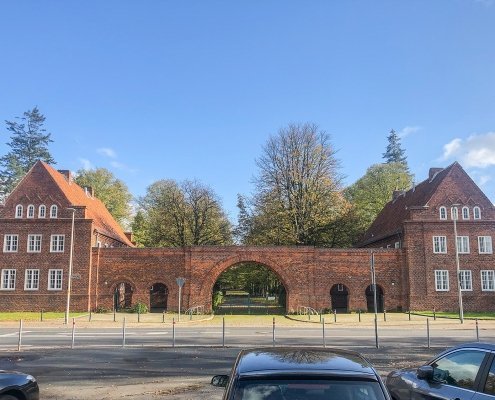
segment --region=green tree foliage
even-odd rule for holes
[[[393,191],[408,189],[412,184],[412,177],[409,173],[406,165],[402,163],[388,163],[384,164],[376,164],[368,168],[366,174],[345,190],[346,197],[353,206],[353,213],[351,219],[355,220],[354,225],[356,229],[356,237],[364,233],[384,207],[386,203],[392,200]]]
[[[387,137],[388,143],[385,154],[383,152],[383,157],[386,163],[399,163],[404,164],[407,168],[407,158],[405,155],[405,150],[401,146],[400,138],[396,132],[392,129]]]
[[[140,229],[140,244],[148,247],[165,246],[178,247],[192,245],[224,245],[232,243],[232,236],[231,225],[222,208],[218,198],[211,188],[196,181],[186,181],[180,184],[172,180],[159,180],[148,187],[146,195],[139,200],[140,211],[139,216],[140,220],[134,222]]]
[[[6,143],[10,150],[7,154],[0,158],[0,194],[3,197],[9,194],[34,164],[39,160],[41,160],[49,164],[56,164],[48,149],[48,144],[54,141],[51,138],[51,133],[47,133],[43,126],[45,121],[44,115],[40,113],[37,107],[30,110],[24,112],[22,117],[17,117],[18,121],[6,121],[7,130],[10,135],[10,142]]]
[[[340,193],[341,176],[338,172],[339,163],[335,156],[335,151],[330,142],[329,135],[319,129],[315,124],[292,124],[280,130],[277,135],[270,137],[257,164],[259,171],[255,181],[255,195],[250,199],[242,198],[237,231],[240,235],[240,241],[245,244],[268,245],[326,245],[334,240],[331,236],[335,230],[330,229],[333,223],[338,220],[347,209],[346,201]]]
[[[94,192],[95,197],[101,200],[111,214],[122,226],[129,222],[131,211],[130,205],[132,197],[125,183],[114,176],[112,172],[104,168],[98,168],[90,170],[82,170],[77,171],[75,180],[77,184],[83,187],[92,187]]]

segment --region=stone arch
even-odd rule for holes
[[[125,277],[115,277],[108,285],[113,301],[112,299],[113,308],[117,310],[124,308],[128,308],[132,306],[133,294],[137,292],[136,285],[129,278]]]
[[[338,313],[347,313],[349,310],[349,290],[347,286],[341,283],[333,285],[330,290],[331,309],[336,311]]]
[[[287,309],[290,295],[291,288],[285,275],[282,266],[270,258],[263,255],[255,254],[251,254],[247,255],[237,255],[223,259],[214,264],[205,274],[205,280],[201,288],[200,297],[203,299],[208,299],[207,304],[211,307],[211,299],[213,295],[213,290],[215,283],[223,272],[229,268],[237,264],[251,262],[263,265],[264,266],[274,272],[284,287],[286,292],[286,307]]]
[[[374,312],[374,300],[373,285],[368,285],[365,291],[365,293],[367,304],[367,311],[370,312]],[[382,286],[376,284],[376,290],[377,308],[377,312],[383,312],[384,310],[384,292]]]
[[[161,312],[167,310],[168,302],[168,297],[170,292],[168,287],[165,283],[161,282],[155,282],[150,286],[149,297],[149,306],[150,312]]]

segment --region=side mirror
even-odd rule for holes
[[[419,367],[417,371],[417,375],[418,379],[420,379],[428,381],[433,379],[433,374],[434,370],[432,366],[428,365],[424,365],[424,366]]]
[[[211,385],[218,387],[226,387],[229,381],[229,376],[227,375],[215,375],[211,380]]]

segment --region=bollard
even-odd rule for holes
[[[72,325],[72,334],[71,349],[75,348],[74,347],[75,339],[75,318],[73,318]]]
[[[481,341],[480,340],[479,335],[479,330],[478,319],[476,319],[476,332],[477,342]]]
[[[378,331],[377,316],[375,315],[374,323],[375,327],[375,345],[377,349],[379,348]]]
[[[137,311],[138,317],[138,324],[140,321],[140,310],[139,306]]]
[[[272,336],[272,345],[275,346],[275,317],[273,317],[273,321]]]
[[[163,311],[162,316],[162,323],[166,322],[165,321],[165,311]]]
[[[334,318],[334,322],[336,323],[337,322],[337,318],[336,309],[333,310]]]
[[[225,317],[223,317],[222,320],[222,347],[225,347]]]
[[[123,349],[125,347],[126,333],[126,318],[125,316],[123,320],[122,337],[122,345]]]
[[[361,311],[359,308],[358,312],[359,322],[361,322]]]
[[[175,317],[173,319],[172,334],[173,344],[172,342],[172,347],[175,347]]]
[[[89,322],[91,322],[92,318],[92,312],[90,308],[89,315]]]
[[[427,347],[429,350],[430,346],[430,333],[429,322],[429,318],[427,318]]]
[[[409,317],[409,321],[411,321],[411,310],[409,310],[408,313]]]
[[[22,339],[23,321],[21,318],[19,325],[18,343],[18,351],[21,351]]]
[[[42,308],[41,310],[41,314],[40,321],[43,322],[43,312],[44,312]]]
[[[114,307],[113,314],[113,322],[116,322],[116,311]]]
[[[384,318],[384,322],[386,322],[387,321],[386,316],[386,310],[385,308],[383,312]]]
[[[325,328],[325,321],[323,317],[322,322],[322,328],[323,344],[324,349],[326,346]]]
[[[434,307],[433,312],[433,316],[435,322],[436,320],[436,311]]]

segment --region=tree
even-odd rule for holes
[[[49,164],[56,164],[48,149],[48,144],[54,141],[51,138],[51,133],[47,133],[43,126],[45,121],[44,115],[40,113],[37,107],[34,108],[23,113],[23,117],[16,117],[20,121],[6,121],[7,130],[10,134],[10,140],[7,144],[11,149],[7,154],[0,158],[0,194],[4,197],[10,193],[29,170],[39,159]]]
[[[196,181],[185,181],[180,184],[172,180],[160,180],[148,187],[146,195],[139,200],[140,213],[136,214],[144,219],[138,223],[142,230],[142,236],[141,243],[146,246],[166,246],[179,247],[191,245],[223,245],[232,243],[232,237],[231,226],[218,198],[211,188]]]
[[[82,187],[92,187],[96,197],[101,200],[115,220],[124,225],[129,222],[131,211],[131,204],[132,197],[125,183],[114,176],[112,172],[104,168],[96,168],[98,169],[86,170],[82,169],[76,172],[75,182]]]
[[[409,173],[406,165],[402,163],[387,163],[383,164],[375,164],[368,168],[366,174],[349,187],[345,189],[345,195],[347,199],[353,206],[356,219],[355,224],[357,236],[364,233],[382,210],[386,203],[392,199],[393,191],[396,190],[408,189],[412,183],[412,177]]]
[[[383,159],[385,159],[387,163],[399,163],[404,164],[407,168],[407,158],[405,155],[405,150],[401,148],[400,138],[392,128],[388,137],[387,136],[388,143],[385,154],[383,152]]]
[[[339,194],[341,177],[338,171],[339,163],[335,156],[335,151],[331,144],[329,135],[313,124],[292,124],[279,130],[277,135],[270,137],[263,149],[263,153],[257,161],[259,172],[255,180],[255,193],[249,202],[248,219],[250,226],[246,226],[246,222],[239,221],[245,225],[237,229],[241,231],[247,229],[248,233],[244,235],[243,242],[247,244],[263,244],[312,245],[318,243],[323,245],[322,240],[325,227],[338,217],[341,211],[342,203]]]

